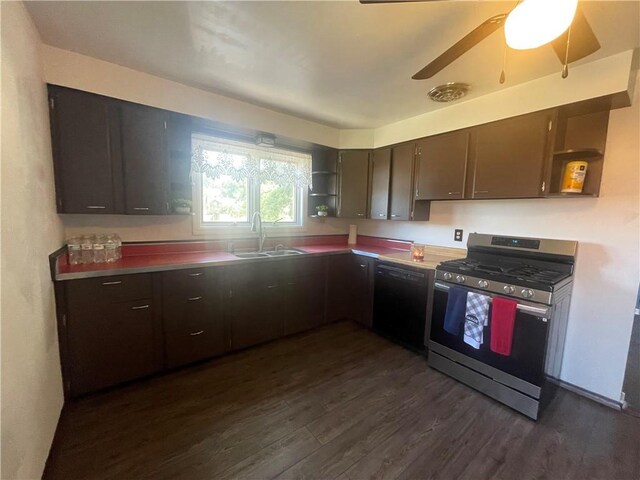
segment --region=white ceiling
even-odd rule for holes
[[[472,90],[467,99],[556,72],[560,81],[560,64],[550,46],[528,51],[509,51],[507,58],[507,83],[501,86],[498,81],[502,65],[504,42],[501,29],[430,80],[410,80],[413,74],[490,16],[508,11],[516,2],[471,1],[451,1],[378,5],[363,5],[350,1],[151,2],[27,2],[27,6],[45,43],[76,52],[339,128],[374,128],[443,107],[426,99],[426,93],[432,86],[451,81],[471,83]],[[601,50],[577,63],[587,62],[640,46],[640,1],[635,1],[583,2],[583,10],[602,46]]]

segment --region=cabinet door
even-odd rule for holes
[[[370,151],[365,150],[340,151],[339,162],[339,168],[338,217],[349,218],[366,218],[367,208],[369,177],[369,167]]]
[[[333,322],[344,319],[352,319],[354,315],[354,279],[353,254],[342,254],[327,257],[327,301],[326,322]]]
[[[464,197],[464,189],[469,138],[469,130],[456,132],[430,137],[421,140],[417,143],[418,152],[415,200],[431,200],[460,199]]]
[[[269,341],[277,338],[283,335],[284,316],[283,301],[283,287],[275,280],[273,284],[262,284],[248,285],[235,287],[232,291],[232,297],[229,302],[230,310],[231,343],[232,349],[237,350]]]
[[[165,111],[136,105],[122,105],[122,149],[124,168],[125,202],[125,211],[129,214],[164,214],[169,213],[167,191],[167,173],[166,125],[167,117]]]
[[[324,276],[314,275],[316,276],[304,276],[288,279],[284,285],[284,307],[285,312],[284,333],[286,335],[300,332],[314,328],[321,324],[324,318]]]
[[[74,396],[98,390],[106,387],[154,373],[159,370],[156,360],[154,306],[152,300],[138,300],[104,305],[87,304],[82,308],[75,308],[68,312],[67,340],[70,363],[70,394]]]
[[[475,163],[472,198],[510,198],[539,197],[542,192],[542,182],[544,167],[550,154],[548,150],[548,142],[551,123],[551,112],[539,112],[481,126],[474,130],[473,136],[474,148],[473,158]]]
[[[113,104],[107,99],[96,95],[64,88],[50,87],[49,91],[50,99],[51,127],[58,213],[67,213],[117,214],[123,213],[122,168],[119,147],[119,126],[117,113]]]
[[[411,216],[411,209],[413,201],[413,188],[412,183],[413,177],[415,150],[415,144],[411,143],[394,147],[392,151],[390,205],[389,209],[391,220],[410,220]]]
[[[168,115],[167,132],[168,168],[170,213],[176,213],[176,200],[186,200],[191,201],[192,197],[191,166],[191,142],[192,128],[191,117],[174,113]]]
[[[165,361],[168,369],[225,353],[227,347],[221,299],[222,292],[219,280],[218,270],[213,268],[184,270],[163,273],[163,318],[165,345]]]
[[[374,150],[372,162],[372,172],[370,212],[370,219],[385,220],[388,218],[389,194],[391,169],[391,148],[382,149]]]
[[[354,286],[354,290],[353,298],[355,303],[354,320],[367,327],[371,327],[373,316],[373,296],[375,260],[369,257],[358,255],[354,255],[352,258]]]

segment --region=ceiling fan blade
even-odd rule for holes
[[[464,37],[441,55],[418,72],[411,79],[421,80],[430,78],[454,61],[494,32],[504,24],[507,14],[502,14],[491,17]]]
[[[586,18],[579,7],[575,15],[571,28],[571,33],[568,59],[568,63],[572,63],[593,53],[601,48],[600,44]],[[553,48],[561,63],[565,63],[568,31],[567,31],[552,42]]]

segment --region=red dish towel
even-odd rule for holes
[[[514,325],[516,312],[517,302],[512,300],[495,297],[492,302],[491,329],[491,336],[490,347],[493,352],[506,356],[510,356],[511,354]]]

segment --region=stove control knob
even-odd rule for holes
[[[466,279],[463,275],[457,275],[455,280],[456,280],[457,283],[465,283]]]
[[[514,286],[506,285],[503,287],[503,291],[507,294],[512,294],[515,292],[515,288]]]
[[[478,286],[481,288],[487,288],[489,285],[488,281],[484,280],[479,280],[478,282]]]
[[[523,289],[521,292],[522,297],[526,298],[530,298],[534,296],[534,294],[533,290],[529,289]]]
[[[445,274],[444,272],[443,278],[446,280],[450,280],[454,277],[453,276],[451,273],[447,272]]]

